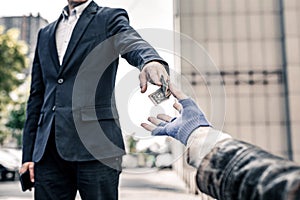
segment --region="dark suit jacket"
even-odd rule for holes
[[[95,3],[91,2],[88,7],[84,10],[75,27],[61,66],[60,66],[57,53],[55,35],[57,26],[62,17],[40,30],[32,70],[32,75],[30,95],[27,107],[27,118],[24,129],[23,138],[23,162],[33,161],[37,162],[42,158],[52,126],[54,125],[56,145],[59,153],[63,159],[71,161],[85,161],[110,157],[124,155],[124,146],[120,128],[118,118],[113,91],[115,84],[115,80],[118,64],[118,55],[120,54],[131,64],[141,69],[148,62],[155,60],[167,65],[152,47],[139,36],[129,25],[129,21],[128,16],[125,10],[100,7]],[[76,78],[81,70],[80,68],[86,57],[98,46],[108,39],[116,35],[118,36],[106,42],[106,48],[98,48],[101,55],[99,61],[95,66],[104,71],[96,87],[96,91],[94,96],[73,96],[73,91]],[[93,123],[100,125],[105,134],[93,132],[97,131],[90,128],[83,129],[87,132],[81,132],[79,136],[74,120],[81,126],[86,126]],[[71,98],[81,98],[86,99],[80,104],[73,105],[75,100]],[[82,142],[82,136],[88,138],[88,150]],[[97,148],[98,155],[92,155],[89,151],[94,148]],[[110,57],[113,60],[107,65],[105,59]],[[92,138],[98,134],[102,137]],[[97,115],[92,115],[94,110]]]

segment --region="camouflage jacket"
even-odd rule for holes
[[[203,192],[219,200],[242,200],[246,199],[253,200],[255,199],[264,200],[268,199],[273,200],[281,199],[282,200],[300,200],[300,166],[294,163],[266,152],[259,148],[249,144],[232,139],[226,139],[216,145],[209,154],[204,157],[198,169],[196,178],[199,189]]]

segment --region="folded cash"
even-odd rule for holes
[[[166,100],[170,97],[171,93],[168,88],[168,84],[165,81],[162,75],[161,77],[161,81],[162,85],[161,88],[160,88],[153,93],[149,95],[150,100],[156,105],[157,105]]]

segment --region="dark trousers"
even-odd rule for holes
[[[43,157],[39,163],[35,163],[35,193],[34,195],[36,200],[44,200],[48,199],[57,200],[74,200],[76,196],[77,191],[79,191],[80,195],[83,200],[118,200],[118,192],[119,178],[121,166],[121,158],[110,158],[103,163],[110,163],[115,166],[112,168],[97,160],[93,161],[78,162],[74,162],[63,160],[59,155],[55,146],[54,131],[52,131]]]

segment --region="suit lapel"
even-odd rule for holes
[[[97,4],[92,1],[86,9],[82,14],[79,19],[72,33],[72,35],[67,48],[66,52],[64,56],[62,65],[59,70],[59,74],[61,74],[62,71],[65,67],[71,57],[72,54],[78,44],[80,40],[80,39],[88,26],[90,21],[91,21],[97,11],[98,6],[97,5]]]
[[[62,16],[55,22],[54,22],[50,28],[50,34],[49,45],[49,49],[51,57],[52,60],[54,64],[57,71],[58,73],[60,66],[58,56],[56,44],[56,39],[55,34],[56,36],[56,31],[58,24],[62,17]]]

